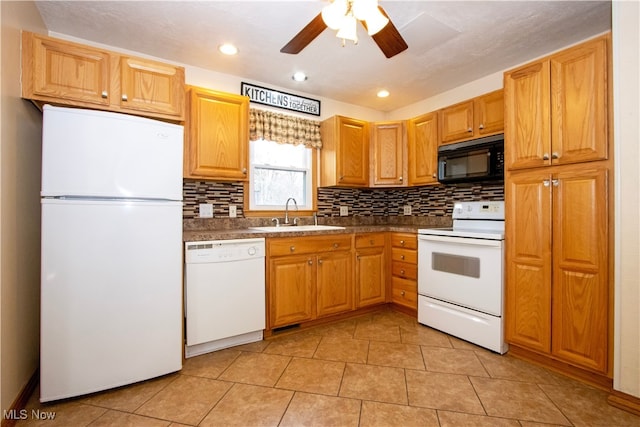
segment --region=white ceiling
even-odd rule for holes
[[[611,1],[379,1],[409,46],[407,50],[390,59],[386,58],[361,27],[358,46],[348,42],[344,49],[333,31],[328,28],[298,55],[283,54],[278,51],[313,18],[318,14],[327,2],[322,0],[274,1],[35,1],[49,31],[116,47],[289,89],[292,93],[306,93],[385,111],[397,109],[600,33],[611,28]],[[234,42],[241,52],[236,57],[225,57],[216,50],[221,42]],[[308,81],[300,83],[292,80],[291,75],[300,69],[308,74]],[[387,99],[376,99],[376,92],[383,87],[392,93]]]

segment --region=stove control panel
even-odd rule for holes
[[[453,210],[453,219],[481,219],[485,220],[489,219],[504,220],[504,201],[478,201],[476,202],[455,202]]]

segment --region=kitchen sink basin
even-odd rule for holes
[[[315,231],[338,230],[342,230],[346,228],[342,226],[320,225],[297,225],[295,226],[269,226],[253,227],[249,227],[249,229],[258,231],[269,232],[306,232]]]

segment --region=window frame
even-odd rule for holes
[[[251,181],[254,168],[252,161],[250,142],[248,151],[249,163],[248,179],[244,182],[243,212],[245,217],[277,217],[279,218],[284,216],[285,206],[284,202],[280,209],[275,209],[259,210],[251,208]],[[309,147],[307,148],[311,150],[310,169],[310,176],[311,182],[310,189],[311,193],[310,195],[311,207],[307,209],[294,210],[296,216],[300,217],[307,216],[312,216],[317,210],[317,188],[319,169],[319,160],[318,149]],[[273,169],[280,169],[277,166]],[[291,212],[292,206],[289,206]]]

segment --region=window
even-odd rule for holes
[[[250,158],[249,209],[253,211],[258,210],[283,210],[288,198],[293,197],[296,201],[299,210],[313,210],[313,157],[312,148],[308,148],[303,145],[281,144],[259,139],[250,142]],[[295,209],[291,203],[289,209]]]

